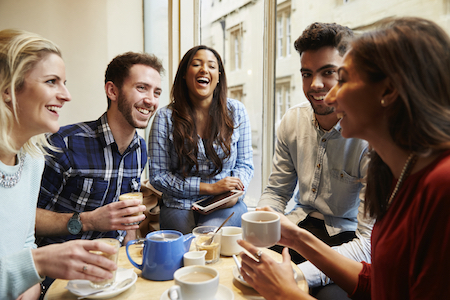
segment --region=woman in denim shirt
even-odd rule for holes
[[[149,163],[151,184],[163,193],[160,217],[160,228],[177,230],[184,233],[191,232],[194,227],[201,225],[220,225],[232,212],[236,212],[226,225],[240,226],[241,216],[247,209],[242,196],[234,206],[217,210],[207,215],[201,214],[191,207],[193,203],[209,195],[217,195],[232,190],[246,190],[253,175],[253,169],[250,122],[244,105],[236,100],[226,98],[227,86],[225,71],[219,54],[213,49],[203,46],[196,46],[187,52],[180,63],[171,93],[171,103],[156,113],[149,139]]]

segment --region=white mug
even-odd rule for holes
[[[205,265],[205,256],[207,252],[206,250],[201,250],[203,251],[194,251],[186,252],[183,256],[183,258],[184,266],[199,265]]]
[[[230,226],[226,226],[228,227],[222,227],[222,234],[221,247],[220,254],[226,256],[231,256],[234,254],[239,254],[242,250],[243,248],[239,245],[237,244],[237,240],[242,238],[242,228],[238,227]]]
[[[281,236],[281,232],[280,217],[277,213],[265,211],[251,211],[243,214],[241,218],[242,233],[243,239],[251,243],[257,247],[270,247],[276,244],[280,240]]]
[[[169,289],[169,298],[172,300],[196,300],[200,299],[205,300],[214,300],[219,286],[219,272],[213,268],[205,266],[188,266],[179,269],[174,273],[175,285]]]

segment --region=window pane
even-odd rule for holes
[[[255,169],[253,178],[247,190],[245,201],[249,207],[256,206],[262,191],[261,186],[261,160],[262,130],[262,81],[263,51],[264,1],[224,0],[200,0],[200,43],[210,46],[219,52],[224,62],[228,85],[228,96],[239,100],[246,106],[252,129],[253,156]]]

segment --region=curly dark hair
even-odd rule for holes
[[[342,56],[345,54],[348,48],[349,42],[353,37],[353,32],[350,28],[334,23],[323,23],[315,22],[307,27],[300,36],[294,43],[295,49],[299,52],[300,56],[304,51],[311,50],[316,50],[326,46],[330,46],[338,49],[339,54]]]

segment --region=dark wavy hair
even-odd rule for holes
[[[442,151],[450,148],[450,39],[443,29],[431,21],[420,18],[407,17],[383,21],[378,29],[366,33],[352,42],[352,48],[349,53],[352,58],[357,69],[370,82],[379,82],[387,77],[398,92],[398,98],[390,105],[385,108],[391,137],[400,148],[424,156]],[[366,211],[373,217],[382,217],[387,211],[393,176],[389,168],[381,159],[375,151],[370,151],[371,159],[368,170],[366,197]]]
[[[349,43],[354,36],[353,32],[350,28],[334,23],[323,23],[315,22],[308,26],[294,43],[294,48],[298,51],[300,55],[305,51],[310,50],[316,50],[328,46],[336,48],[342,57],[347,51]]]
[[[209,116],[208,123],[206,127],[208,131],[206,137],[204,137],[204,145],[207,156],[214,165],[214,170],[209,176],[213,176],[221,172],[223,167],[223,161],[230,156],[231,142],[231,137],[234,129],[233,120],[227,107],[227,84],[225,70],[220,55],[213,49],[203,45],[199,45],[189,50],[183,57],[180,63],[176,74],[171,92],[171,101],[170,106],[172,109],[173,135],[174,147],[178,157],[178,166],[177,170],[186,178],[195,166],[198,171],[198,163],[197,159],[198,149],[198,142],[197,127],[195,121],[193,104],[189,96],[188,88],[184,78],[194,56],[200,50],[207,50],[212,52],[216,58],[219,66],[219,81],[213,93],[213,99],[209,111]],[[214,148],[215,143],[224,151],[225,157],[219,157]]]

